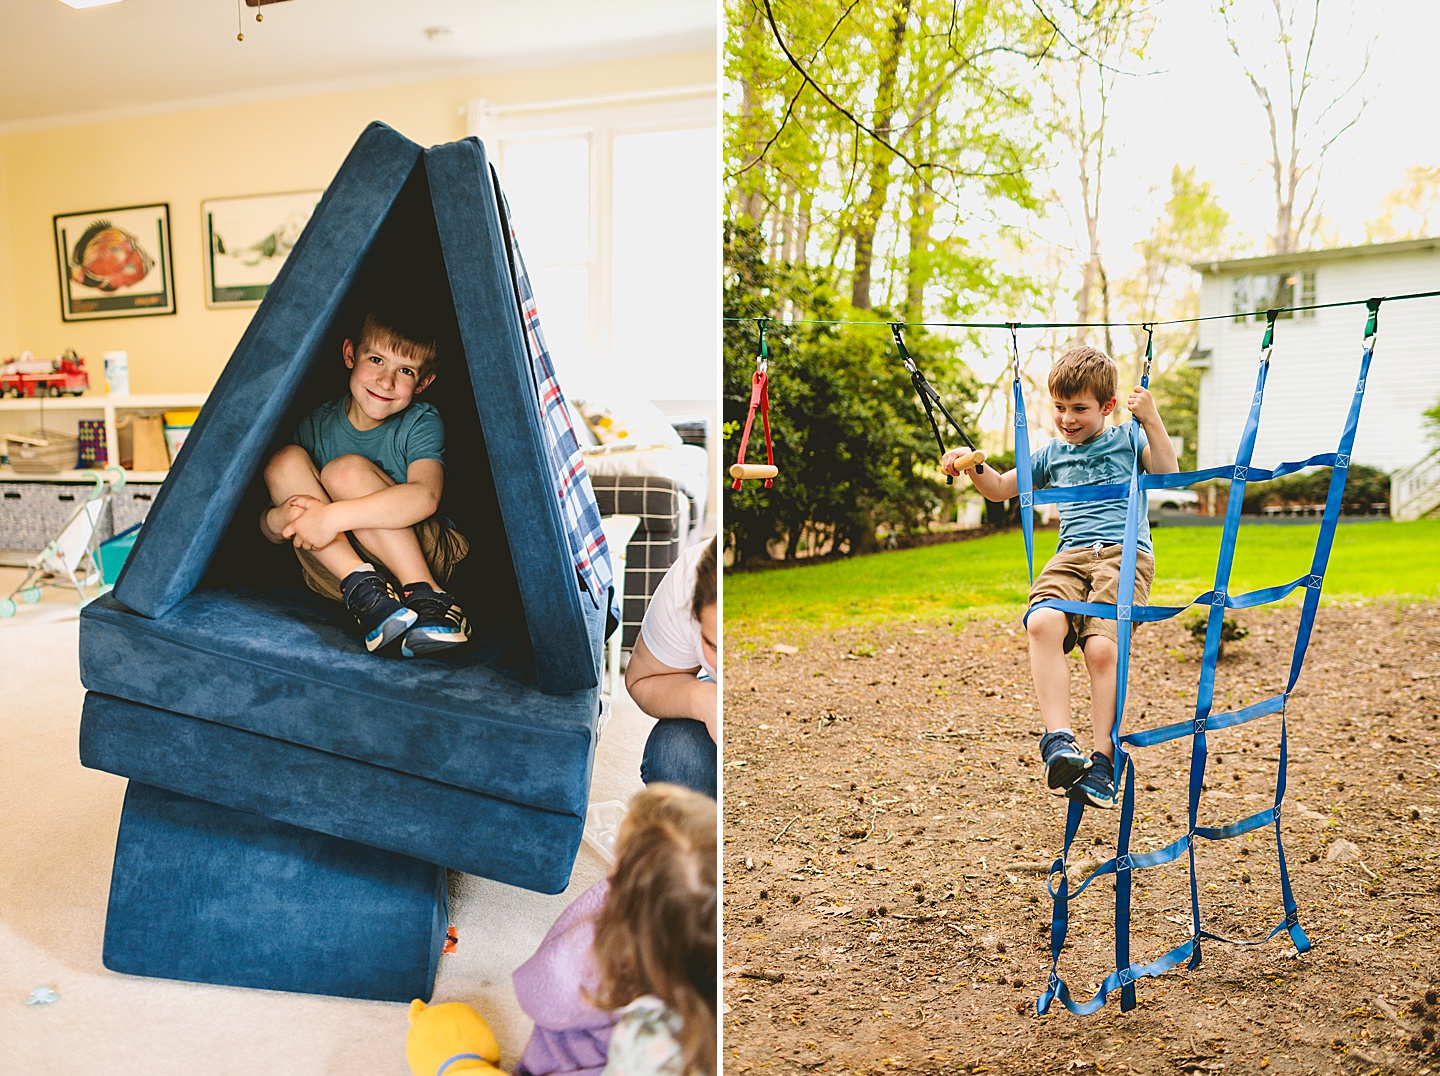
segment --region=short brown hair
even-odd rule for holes
[[[655,995],[680,1017],[684,1072],[689,1076],[716,1076],[718,903],[717,898],[717,803],[708,797],[678,785],[654,783],[635,795],[621,824],[607,898],[595,921],[594,951],[600,974],[593,1001],[600,1009],[619,1010],[643,995]]]
[[[1048,380],[1049,393],[1053,399],[1071,399],[1086,393],[1093,393],[1097,402],[1102,405],[1117,396],[1118,369],[1114,360],[1104,352],[1088,345],[1080,344],[1068,348],[1052,366]]]
[[[717,538],[713,538],[697,562],[695,584],[691,606],[692,616],[698,621],[706,607],[717,604]]]
[[[365,314],[356,347],[362,347],[367,343],[385,348],[415,363],[418,381],[437,372],[438,364],[438,340],[432,335],[391,315],[388,311],[372,309]]]

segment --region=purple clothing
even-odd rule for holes
[[[598,969],[591,949],[594,935],[594,919],[604,904],[608,891],[608,880],[601,879],[565,909],[547,933],[534,955],[513,972],[513,983],[520,1006],[534,1021],[534,1030],[516,1069],[516,1076],[598,1076],[605,1067],[612,1030],[620,1014],[594,1008],[582,993],[598,987]]]

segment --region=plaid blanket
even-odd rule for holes
[[[542,432],[564,526],[580,586],[598,608],[603,602],[607,610],[606,638],[620,625],[621,613],[608,546],[601,524],[601,517],[565,401],[546,346],[532,290],[510,219],[509,207],[496,182],[496,188],[504,217],[503,225],[510,239],[508,252],[523,323],[525,341],[540,414]]]

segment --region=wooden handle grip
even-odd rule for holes
[[[957,457],[951,465],[956,474],[983,463],[986,457],[984,451],[973,451],[967,454]]]
[[[778,475],[778,469],[775,465],[744,464],[737,463],[729,468],[729,474],[734,479],[772,479]]]

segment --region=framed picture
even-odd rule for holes
[[[166,203],[57,215],[53,218],[60,280],[62,320],[73,321],[174,314],[176,310],[169,210]]]
[[[206,244],[206,303],[212,307],[256,305],[261,301],[308,222],[322,194],[319,190],[202,201],[202,229]]]

